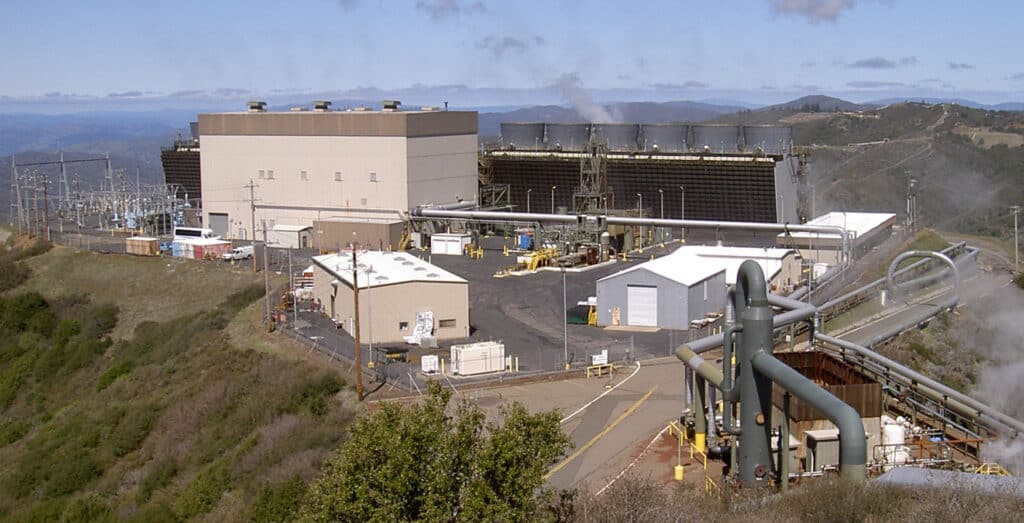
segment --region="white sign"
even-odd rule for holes
[[[421,357],[421,372],[425,374],[433,374],[439,372],[439,360],[438,356],[434,355],[425,355]]]
[[[608,352],[606,348],[599,354],[591,355],[591,365],[604,365],[608,363]]]

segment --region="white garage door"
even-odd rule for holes
[[[627,286],[627,324],[638,326],[657,326],[657,306],[658,300],[657,287],[645,286],[633,286]]]

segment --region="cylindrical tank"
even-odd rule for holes
[[[543,150],[545,146],[544,136],[545,126],[544,122],[526,123],[502,122],[500,125],[502,146],[507,149],[528,150]]]
[[[600,249],[601,253],[600,260],[603,262],[608,260],[609,254],[610,238],[610,234],[606,231],[600,235]]]
[[[696,150],[702,150],[707,146],[713,153],[726,153],[737,152],[739,149],[739,127],[735,126],[707,125],[692,125],[693,137],[692,149]]]
[[[615,123],[601,123],[599,124],[593,124],[593,134],[600,140],[606,141],[609,149],[615,151],[634,151],[638,150],[638,142],[640,127],[638,124]]]
[[[552,150],[575,151],[582,151],[590,139],[591,124],[585,123],[559,124],[561,123],[547,123],[546,130],[547,148]]]
[[[792,128],[780,126],[743,126],[744,146],[745,152],[752,152],[757,148],[759,148],[768,154],[784,154],[790,152],[792,137]]]
[[[687,126],[683,124],[643,124],[641,131],[641,140],[645,151],[676,152],[686,152],[688,149],[687,138]]]

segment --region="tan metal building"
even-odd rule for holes
[[[312,226],[314,221],[397,221],[412,207],[425,204],[442,204],[475,197],[477,190],[477,112],[399,109],[331,111],[322,106],[318,111],[265,112],[258,104],[247,112],[199,114],[199,124],[204,224],[226,238],[253,239],[251,195],[256,205],[255,229],[259,232],[261,220],[266,220],[268,228],[278,224]],[[358,238],[359,243],[375,245],[390,238]],[[250,193],[250,180],[256,185]]]
[[[430,312],[433,317],[432,335],[440,340],[469,337],[469,315],[468,282],[464,279],[405,252],[357,251],[356,255],[360,308],[359,312],[361,341],[379,343],[398,343],[413,334],[418,314]],[[352,251],[343,251],[338,253],[314,257],[314,298],[321,306],[324,313],[350,334],[354,332],[354,319]]]

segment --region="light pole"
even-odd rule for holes
[[[685,186],[679,186],[681,193],[681,202],[680,219],[685,220]],[[685,228],[681,227],[680,236],[681,242],[685,237]]]
[[[642,193],[635,193],[638,197],[638,217],[642,218],[643,213],[642,208]],[[642,224],[639,228],[639,237],[640,235],[639,247],[642,252],[643,246],[643,238],[644,232]]]
[[[555,190],[558,186],[552,186],[551,189],[551,213],[554,214],[555,212]]]
[[[526,202],[526,212],[529,213],[530,211],[530,193],[531,193],[533,189],[531,188],[527,190],[526,197],[527,195]]]
[[[1021,209],[1021,205],[1015,205],[1011,207],[1014,213],[1014,234],[1015,256],[1015,271],[1020,272],[1019,257],[1018,232],[1018,216]]]
[[[567,301],[566,278],[566,272],[564,266],[561,271],[562,272],[563,294],[563,360],[565,369],[569,370],[569,365],[567,353]]]
[[[660,204],[660,219],[664,219],[664,194],[663,189],[658,189]],[[658,230],[659,234],[658,235],[660,243],[664,241],[664,236],[663,234],[664,228],[659,226]]]

